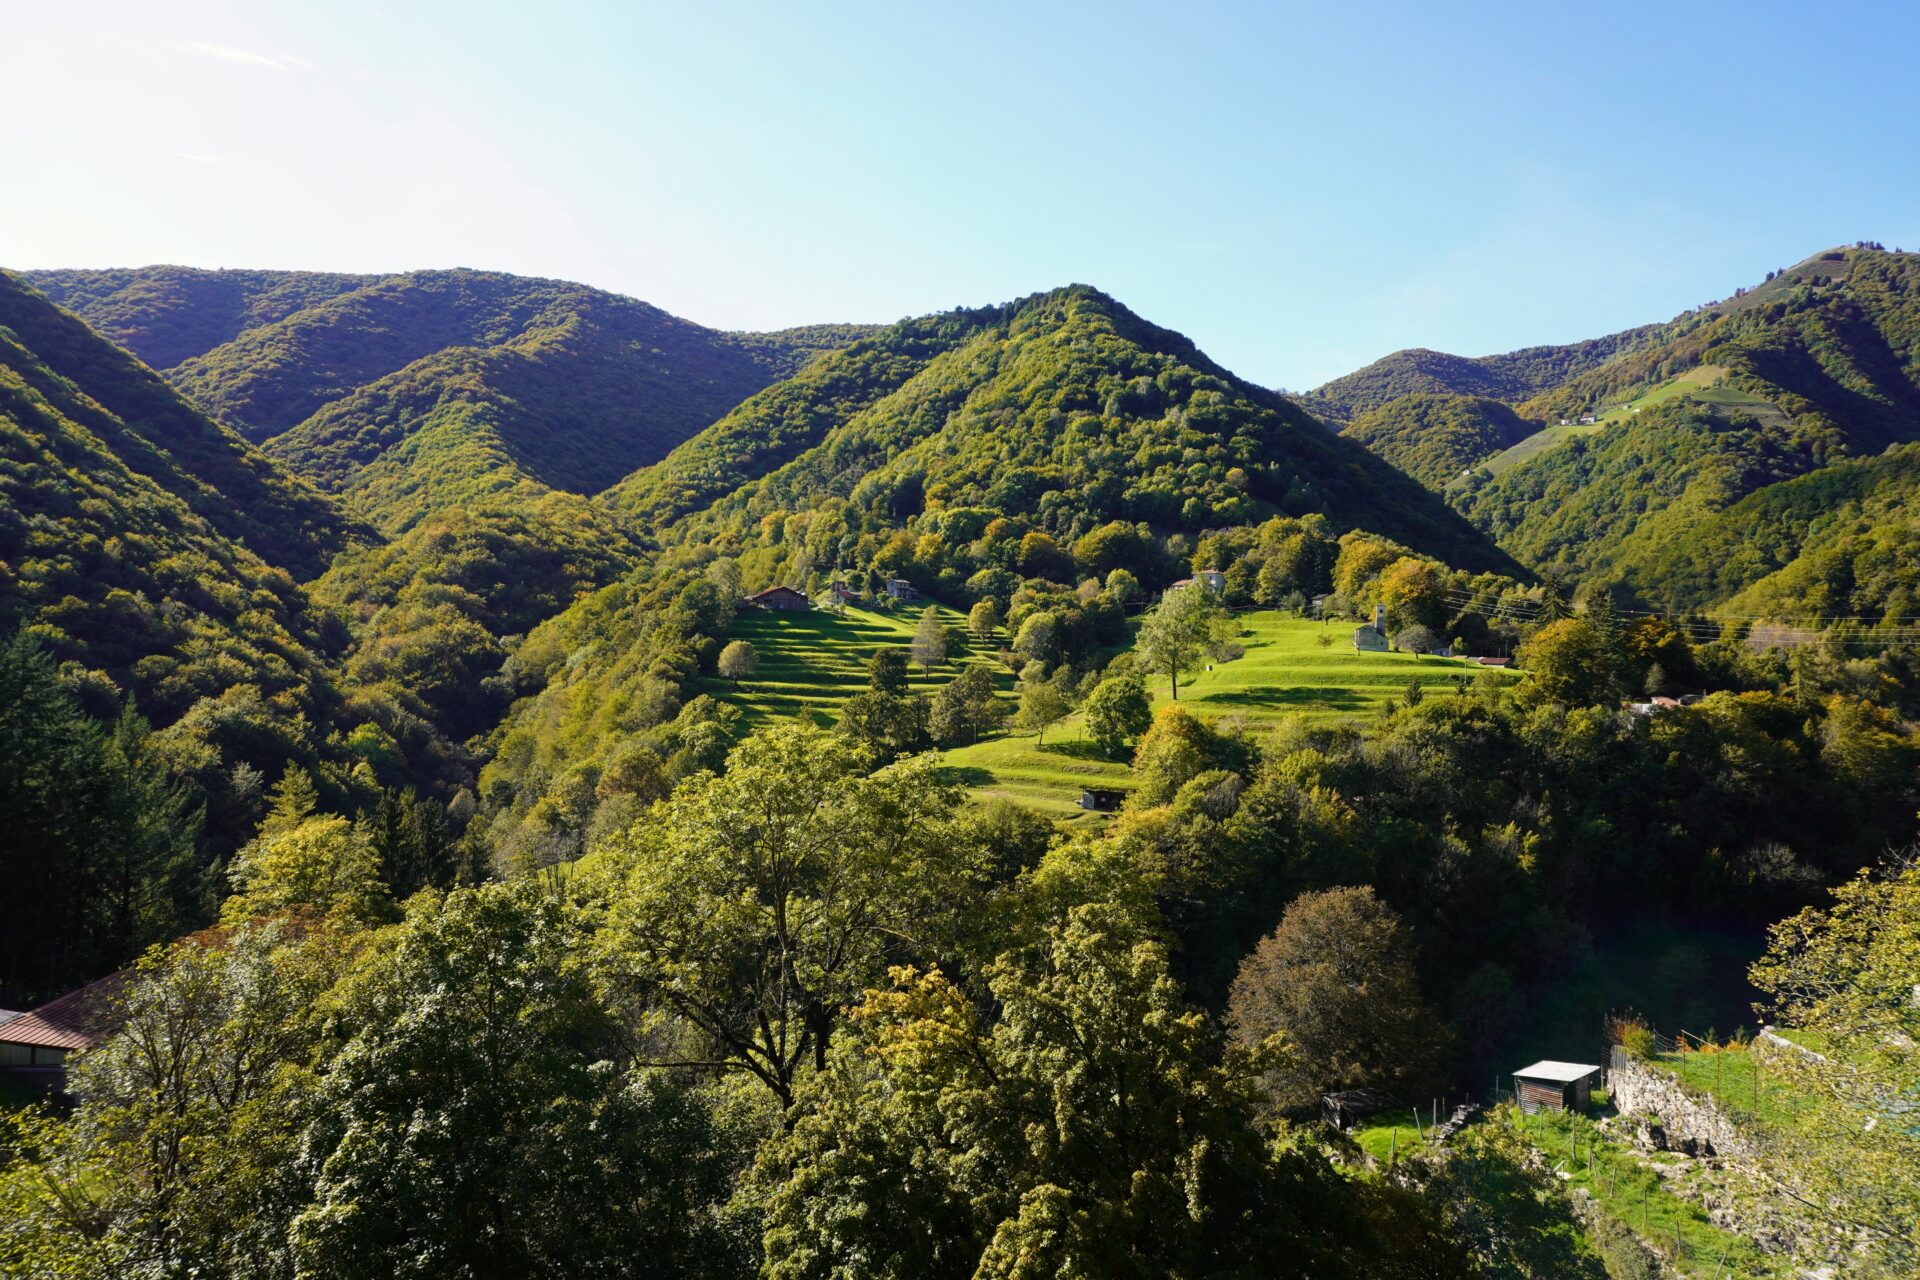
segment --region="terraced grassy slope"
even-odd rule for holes
[[[1450,693],[1454,676],[1474,676],[1481,668],[1470,661],[1399,653],[1356,652],[1352,645],[1353,623],[1309,621],[1271,610],[1241,615],[1238,641],[1246,650],[1244,657],[1199,673],[1182,683],[1181,700],[1193,711],[1209,718],[1240,716],[1249,732],[1262,733],[1288,714],[1301,713],[1314,720],[1373,716],[1391,699],[1403,698],[1410,680],[1419,679],[1426,694]],[[1157,706],[1169,696],[1164,681],[1154,691]],[[1321,645],[1321,636],[1331,636],[1330,644]]]
[[[867,662],[880,647],[909,647],[922,606],[891,613],[850,608],[843,618],[824,612],[745,611],[736,619],[727,639],[745,639],[754,646],[758,663],[753,677],[736,684],[716,677],[703,681],[701,690],[735,704],[746,712],[750,728],[775,720],[807,716],[824,725],[837,722],[843,701],[867,689]],[[909,686],[915,693],[930,693],[958,673],[962,663],[980,662],[994,672],[1003,688],[1011,690],[1013,677],[989,656],[959,654],[929,678],[913,667]],[[965,619],[944,609],[941,614],[952,632],[961,630]]]
[[[1644,410],[1677,399],[1703,404],[1741,407],[1751,412],[1779,417],[1779,411],[1762,398],[1725,385],[1728,369],[1717,365],[1702,365],[1658,384],[1638,395],[1602,410],[1593,423],[1570,422],[1546,427],[1487,460],[1479,469],[1495,476],[1518,464],[1576,438],[1594,435],[1610,426],[1627,421]]]
[[[1395,653],[1356,653],[1351,645],[1352,624],[1313,622],[1272,610],[1240,616],[1242,658],[1196,673],[1182,684],[1181,701],[1203,718],[1232,720],[1257,737],[1295,713],[1317,720],[1372,717],[1391,699],[1404,698],[1410,681],[1418,678],[1428,696],[1452,696],[1452,680],[1481,670],[1469,661]],[[824,724],[837,721],[841,702],[866,688],[866,662],[879,647],[909,645],[918,614],[905,608],[895,615],[851,609],[843,619],[824,613],[751,612],[741,615],[728,636],[753,642],[760,661],[753,677],[737,686],[720,679],[707,680],[702,690],[745,708],[751,725],[808,714]],[[951,777],[983,798],[1004,796],[1063,818],[1079,815],[1078,796],[1084,787],[1130,788],[1128,766],[1097,755],[1076,713],[1047,732],[1044,744],[1031,732],[1012,732],[942,754]],[[911,684],[916,692],[931,692],[960,669],[953,662],[927,679],[916,670]],[[986,664],[1011,699],[1012,677],[986,654],[975,653],[958,660]],[[1164,679],[1153,688],[1156,708],[1169,699]],[[947,615],[950,626],[958,627],[959,615]]]
[[[1209,720],[1229,720],[1258,738],[1291,714],[1317,721],[1372,718],[1391,699],[1404,698],[1410,681],[1418,678],[1428,696],[1451,696],[1454,676],[1474,676],[1481,669],[1469,661],[1395,653],[1358,653],[1352,648],[1352,623],[1311,621],[1275,611],[1255,611],[1238,617],[1245,656],[1182,680],[1181,702],[1193,712]],[[1128,789],[1132,784],[1126,765],[1101,759],[1085,736],[1078,713],[1048,732],[1044,747],[1033,734],[1011,734],[945,753],[945,761],[976,794],[1004,796],[1059,815],[1077,813],[1076,800],[1085,786]],[[1171,698],[1164,678],[1151,688],[1156,709]]]

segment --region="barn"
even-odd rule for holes
[[[744,598],[744,603],[750,607],[794,611],[803,611],[811,609],[811,602],[805,594],[786,586],[776,586]]]
[[[1602,1069],[1597,1065],[1571,1063],[1552,1060],[1543,1060],[1514,1073],[1516,1099],[1521,1110],[1529,1114],[1552,1110],[1586,1110],[1590,1104],[1592,1081]]]

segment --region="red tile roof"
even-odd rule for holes
[[[88,1048],[111,1031],[118,1020],[118,997],[130,975],[122,969],[0,1025],[0,1042],[70,1050]]]

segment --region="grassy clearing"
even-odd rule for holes
[[[1703,1208],[1683,1192],[1705,1172],[1694,1162],[1682,1156],[1646,1154],[1614,1138],[1608,1127],[1577,1113],[1554,1112],[1525,1116],[1508,1108],[1497,1122],[1515,1123],[1570,1187],[1586,1190],[1607,1214],[1622,1222],[1683,1276],[1767,1277],[1784,1274],[1749,1240],[1714,1226]]]
[[[1455,677],[1474,678],[1482,669],[1468,660],[1354,651],[1351,622],[1320,623],[1269,610],[1241,614],[1236,619],[1244,657],[1193,673],[1182,682],[1180,701],[1198,716],[1230,722],[1258,738],[1294,714],[1316,721],[1372,718],[1392,699],[1404,699],[1410,681],[1420,679],[1426,697],[1454,697]],[[837,722],[842,702],[866,688],[866,663],[877,648],[910,645],[919,610],[906,607],[893,614],[850,609],[843,618],[822,612],[748,611],[739,616],[728,638],[748,639],[759,655],[756,672],[737,686],[718,678],[704,679],[700,688],[745,709],[750,728],[780,719],[807,717],[822,725]],[[950,777],[982,798],[1006,797],[1062,818],[1079,818],[1078,797],[1085,787],[1125,789],[1132,785],[1127,765],[1098,756],[1077,713],[1048,731],[1043,745],[1034,733],[1011,733],[942,753]],[[1003,695],[1011,700],[1014,680],[983,645],[925,676],[914,670],[912,691],[928,694],[959,672],[961,663],[979,663],[992,672]],[[1151,686],[1156,709],[1170,699],[1168,682],[1160,677]],[[950,629],[961,629],[962,615],[942,609]]]
[[[1495,475],[1559,446],[1572,438],[1590,436],[1602,429],[1602,424],[1587,424],[1557,425],[1546,427],[1480,464],[1478,469]]]
[[[1369,1155],[1382,1164],[1407,1157],[1426,1146],[1423,1128],[1416,1120],[1412,1109],[1403,1108],[1378,1113],[1356,1123],[1349,1134]]]
[[[1594,423],[1573,423],[1546,427],[1482,463],[1478,469],[1495,475],[1559,446],[1571,439],[1591,436],[1611,426],[1626,422],[1641,411],[1678,398],[1720,406],[1734,406],[1763,411],[1774,409],[1768,401],[1723,384],[1728,370],[1718,365],[1702,365],[1660,383],[1635,398],[1599,412]]]
[[[1269,610],[1237,615],[1238,642],[1246,649],[1243,657],[1193,673],[1181,683],[1180,702],[1201,718],[1233,724],[1258,739],[1295,714],[1317,722],[1370,719],[1391,699],[1404,699],[1410,680],[1419,679],[1426,697],[1455,697],[1455,677],[1474,677],[1483,669],[1468,660],[1354,651],[1352,622],[1322,623]],[[1085,786],[1126,789],[1132,784],[1126,764],[1098,757],[1077,713],[1048,731],[1044,747],[1032,734],[1012,734],[945,753],[944,761],[958,779],[981,795],[1004,796],[1062,817],[1078,814],[1076,799]],[[1150,686],[1156,711],[1171,699],[1169,682],[1162,676]]]
[[[1472,678],[1484,669],[1469,660],[1399,653],[1357,652],[1352,645],[1353,622],[1315,622],[1268,610],[1238,615],[1238,642],[1246,649],[1243,657],[1191,675],[1181,683],[1180,701],[1204,719],[1234,719],[1256,736],[1296,713],[1318,722],[1373,718],[1389,700],[1404,699],[1410,681],[1420,680],[1425,696],[1454,696],[1456,677]],[[1171,698],[1167,680],[1160,678],[1152,686],[1156,709]]]
[[[735,704],[746,711],[749,729],[775,720],[808,717],[822,724],[837,723],[843,702],[867,688],[869,658],[880,648],[910,646],[922,607],[909,606],[892,613],[851,609],[842,617],[826,612],[742,611],[726,638],[747,640],[754,646],[758,659],[754,675],[738,684],[715,677],[702,679],[699,690]],[[979,663],[994,673],[1002,691],[1011,691],[1013,679],[987,652],[960,653],[929,677],[913,668],[909,687],[915,693],[930,693],[956,675],[965,663]],[[940,614],[951,632],[963,632],[964,617],[944,608]]]

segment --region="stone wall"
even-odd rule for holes
[[[1656,1145],[1698,1156],[1748,1157],[1755,1153],[1749,1140],[1711,1101],[1688,1094],[1671,1074],[1652,1064],[1644,1063],[1616,1050],[1608,1075],[1609,1098],[1621,1115],[1644,1118],[1662,1131]]]

